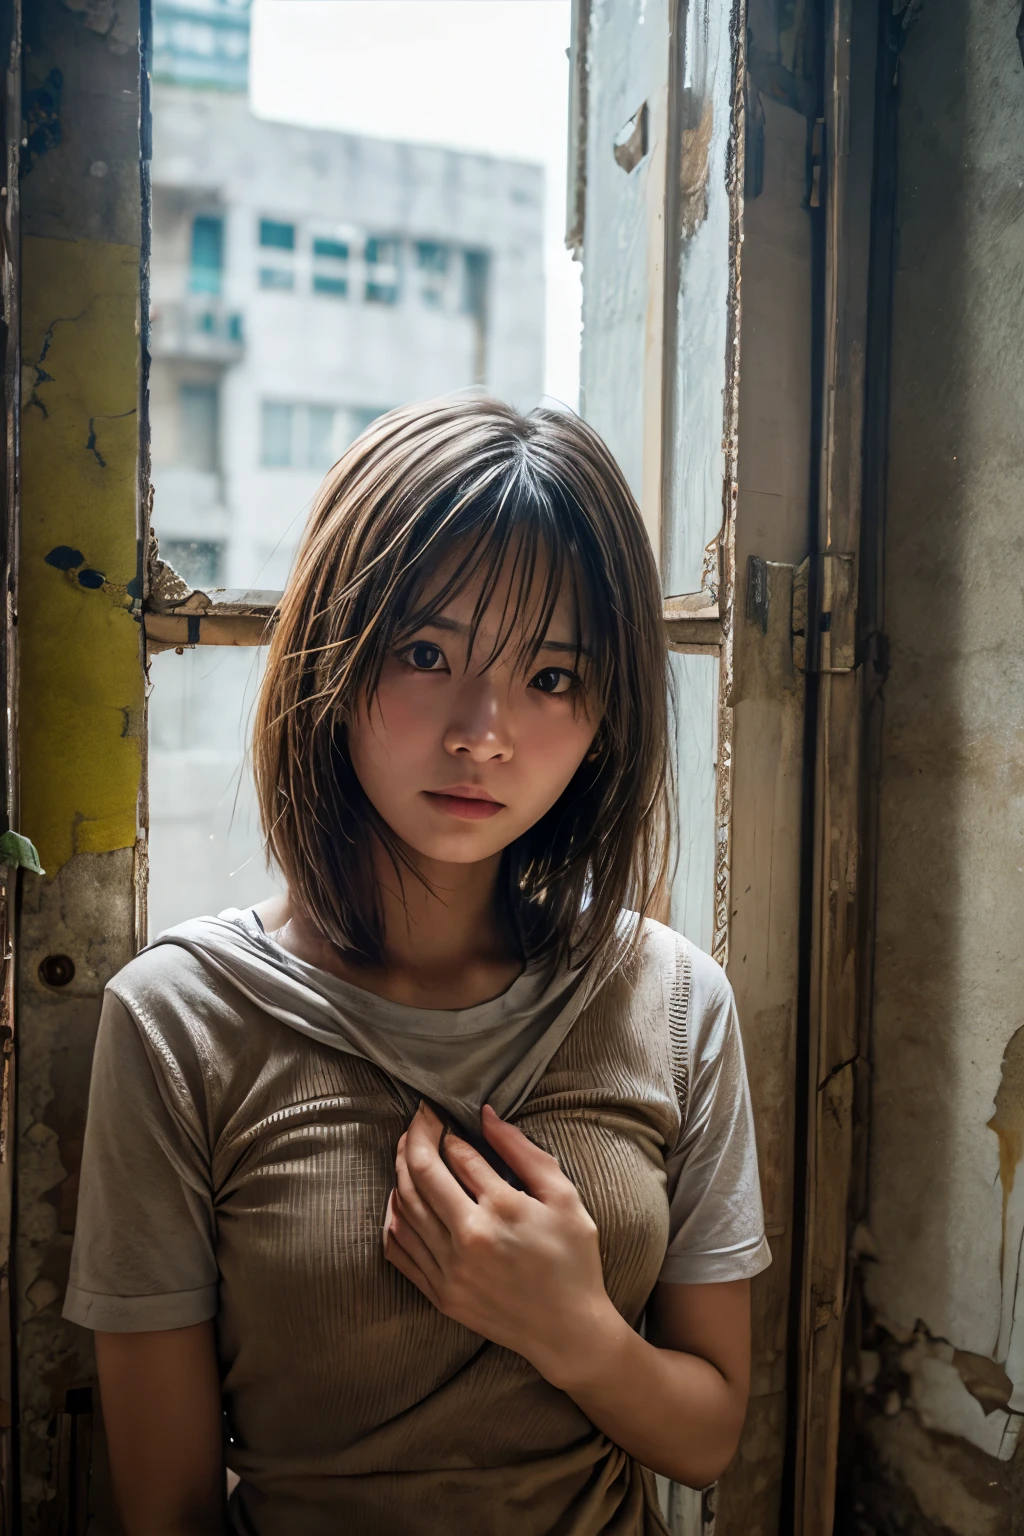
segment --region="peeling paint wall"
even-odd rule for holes
[[[1024,383],[1020,322],[1024,297],[1024,69],[1015,31],[1021,6],[1008,0],[929,0],[909,8],[899,65],[899,119],[885,593],[890,670],[885,689],[873,1033],[872,1145],[866,1294],[879,1326],[869,1341],[876,1356],[894,1361],[878,1381],[869,1368],[861,1476],[877,1530],[1007,1535],[1024,1521],[1024,1417],[1024,950],[1024,626],[1021,621],[1022,526],[1020,404]]]
[[[660,545],[662,379],[665,231],[664,213],[669,61],[669,0],[589,0],[584,59],[576,68],[588,80],[585,165],[586,209],[583,237],[583,322],[581,368],[581,411],[608,443],[640,504],[656,551]]]
[[[132,0],[37,0],[26,9],[26,139],[22,188],[23,284],[22,505],[20,651],[22,829],[39,847],[46,878],[26,878],[20,931],[16,1271],[16,1296],[23,1528],[27,1536],[84,1529],[92,1423],[90,1338],[59,1319],[67,1273],[91,1052],[103,985],[134,952],[137,928],[139,804],[144,762],[145,702],[140,650],[138,549],[141,183],[140,179],[138,11]]]

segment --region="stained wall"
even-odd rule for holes
[[[860,1460],[874,1529],[1004,1535],[1018,1530],[1024,1405],[1024,872],[1024,668],[1021,396],[1024,376],[1020,326],[1024,291],[1024,68],[1015,31],[1020,7],[1009,0],[931,0],[907,10],[898,61],[898,153],[884,593],[890,667],[884,688],[872,1053],[873,1080],[869,1222],[861,1241],[872,1347],[862,1365],[868,1400]]]

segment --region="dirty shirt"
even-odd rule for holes
[[[93,1330],[168,1330],[215,1319],[228,1438],[227,1463],[242,1479],[229,1502],[228,1529],[237,1536],[431,1536],[484,1529],[493,1536],[645,1536],[665,1532],[652,1476],[592,1425],[578,1407],[522,1359],[443,1316],[383,1257],[382,1230],[398,1141],[424,1095],[464,1125],[486,1099],[557,1159],[598,1225],[607,1292],[623,1316],[638,1327],[653,1286],[749,1278],[769,1263],[741,1038],[730,987],[719,966],[671,930],[648,921],[634,955],[603,978],[527,969],[500,998],[466,1010],[422,1010],[380,998],[289,956],[248,912],[232,911],[170,930],[119,973],[106,990],[94,1062],[75,1243],[64,1316]]]

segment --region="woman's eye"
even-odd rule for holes
[[[444,656],[439,646],[426,642],[416,642],[405,649],[402,654],[403,658],[409,665],[418,670],[429,671],[442,670],[444,662]]]
[[[530,686],[549,694],[562,694],[568,692],[577,685],[579,680],[574,673],[558,668],[549,668],[538,673],[531,681]]]

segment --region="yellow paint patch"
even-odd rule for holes
[[[139,251],[134,246],[33,237],[23,243],[22,535],[19,602],[21,829],[36,845],[49,878],[77,851],[105,852],[135,844],[143,746],[137,726],[145,700],[138,625],[125,606],[125,588],[136,576],[136,543]],[[84,579],[45,560],[56,548],[80,552]]]

